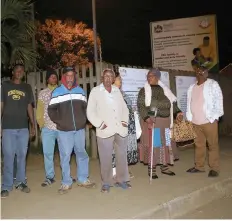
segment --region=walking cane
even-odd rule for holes
[[[152,132],[151,147],[151,161],[150,176],[150,185],[152,182],[152,177],[153,163],[154,146],[153,144],[154,142],[154,123],[153,121],[152,128]],[[153,117],[154,115],[154,120],[156,118],[158,109],[154,107],[153,109],[152,107],[152,112],[154,113]]]

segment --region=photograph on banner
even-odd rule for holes
[[[132,105],[136,110],[137,106],[137,102],[138,92],[139,92],[141,88],[143,88],[147,80],[147,74],[149,70],[147,69],[128,68],[124,67],[119,67],[119,72],[122,79],[122,91],[124,91],[130,98],[132,102]],[[169,73],[164,71],[161,71],[161,81],[170,88]]]
[[[217,32],[216,15],[207,15],[203,16],[177,19],[163,21],[151,22],[150,25],[151,37],[153,66],[160,67],[168,69],[181,70],[191,71],[196,69],[197,67],[204,66],[212,72],[219,72],[218,42],[217,44]]]
[[[188,76],[177,76],[175,77],[176,85],[176,93],[178,106],[184,114],[186,114],[187,108],[187,92],[190,86],[196,82],[196,77]]]

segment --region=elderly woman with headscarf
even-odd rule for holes
[[[174,119],[181,120],[183,117],[183,115],[179,108],[177,107],[176,98],[169,88],[160,81],[161,73],[158,69],[154,68],[148,71],[147,78],[147,82],[144,87],[139,91],[137,104],[141,122],[142,133],[139,146],[140,151],[140,161],[148,161],[148,174],[150,177],[150,171],[152,171],[152,178],[157,180],[156,167],[159,165],[161,169],[161,173],[172,176],[176,174],[169,169],[168,164],[174,164],[174,158],[171,144],[170,129],[172,127]],[[153,162],[151,162],[151,156],[152,148],[154,148],[153,151]],[[141,159],[144,157],[149,159]]]

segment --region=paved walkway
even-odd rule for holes
[[[207,173],[195,174],[189,174],[184,171],[193,165],[193,161],[194,153],[192,149],[180,152],[180,160],[173,169],[177,175],[173,177],[166,176],[158,173],[159,179],[154,181],[150,186],[147,174],[147,167],[140,164],[130,167],[131,171],[135,176],[131,183],[133,188],[129,190],[125,190],[113,188],[109,194],[102,194],[100,191],[100,185],[99,164],[97,160],[90,161],[90,176],[98,185],[96,189],[85,189],[78,187],[74,184],[72,189],[67,195],[59,195],[57,191],[60,185],[59,181],[61,176],[58,156],[55,161],[56,167],[56,176],[57,182],[50,187],[43,188],[39,185],[44,180],[43,163],[42,157],[38,155],[29,155],[27,172],[29,185],[32,190],[30,194],[26,194],[15,191],[11,192],[9,198],[2,199],[2,218],[27,219],[112,219],[122,218],[126,219],[142,217],[144,212],[149,211],[160,204],[167,202],[178,197],[183,196],[201,188],[221,181],[232,176],[232,138],[221,138],[221,173],[219,178],[208,178]],[[73,177],[75,173],[75,161],[72,159],[71,166]]]
[[[177,219],[232,219],[232,209],[231,211],[232,203],[232,196],[227,197],[221,198],[219,199],[214,201],[187,214]]]

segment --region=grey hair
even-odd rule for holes
[[[102,73],[102,78],[107,72],[111,73],[115,78],[115,72],[111,69],[107,68],[105,69],[104,69]]]

